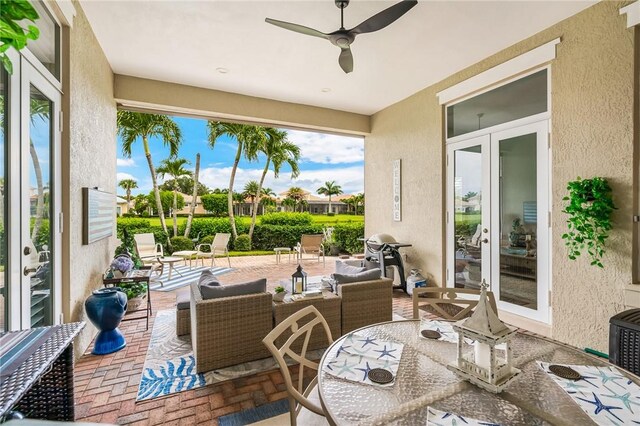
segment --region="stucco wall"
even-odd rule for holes
[[[95,37],[79,4],[74,2],[77,13],[73,27],[63,35],[63,43],[67,45],[69,57],[65,67],[63,108],[66,112],[63,136],[63,208],[65,216],[63,243],[63,309],[65,321],[87,321],[87,328],[76,341],[76,354],[82,353],[90,343],[96,331],[86,317],[82,303],[93,290],[102,286],[101,276],[112,256],[115,243],[115,237],[104,239],[89,245],[82,245],[82,228],[83,224],[82,187],[97,187],[113,194],[116,190],[116,105],[113,96],[113,73]]]
[[[479,63],[372,116],[372,133],[365,139],[366,235],[384,231],[415,246],[408,252],[410,265],[419,267],[432,276],[437,284],[444,285],[444,164],[443,109],[437,101],[435,93],[558,37],[563,38],[557,49],[557,58],[552,63],[552,201],[552,337],[580,347],[588,346],[608,351],[608,318],[623,309],[623,287],[631,282],[632,190],[634,71],[633,29],[626,29],[625,16],[620,16],[619,9],[630,2],[609,1],[600,3]],[[610,180],[619,209],[613,215],[614,224],[602,270],[589,266],[587,259],[568,261],[561,234],[566,230],[565,215],[561,213],[566,182],[579,176],[585,177],[600,175]],[[402,158],[403,221],[392,222],[391,159]]]

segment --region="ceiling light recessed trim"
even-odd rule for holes
[[[218,67],[217,69],[216,67],[216,71],[221,74],[226,74],[230,71],[226,68],[222,67]]]
[[[329,88],[325,87],[326,88],[322,88],[321,91],[321,92],[326,93],[332,92],[330,91],[333,89]]]

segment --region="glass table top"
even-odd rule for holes
[[[345,336],[337,340],[326,352],[321,362],[318,377],[319,393],[329,421],[339,425],[363,424],[372,425],[408,425],[427,424],[427,406],[467,417],[489,421],[504,425],[524,424],[531,425],[562,424],[594,424],[589,416],[537,365],[536,361],[566,364],[600,366],[612,366],[608,362],[557,342],[517,332],[511,342],[514,366],[523,371],[498,395],[483,390],[463,380],[445,366],[456,359],[456,343],[425,339],[419,336],[420,321],[410,320],[378,324],[355,331],[360,335],[399,342],[405,344],[395,383],[392,387],[373,386],[349,381],[334,376],[325,372],[327,363],[333,360]],[[637,383],[638,378],[629,373],[619,370]]]

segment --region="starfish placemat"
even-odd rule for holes
[[[599,425],[627,425],[640,424],[640,387],[613,367],[605,367],[574,365],[565,365],[579,373],[581,377],[577,380],[565,379],[553,374],[549,369],[550,363],[538,362],[539,366],[548,374],[550,378],[564,390],[580,407],[585,412]]]
[[[363,335],[357,333],[353,333],[346,336],[334,359],[328,363],[325,371],[330,374],[351,381],[380,386],[393,386],[400,362],[404,344]],[[394,378],[391,382],[383,384],[372,382],[368,376],[369,372],[377,367],[390,371]]]

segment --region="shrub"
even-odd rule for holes
[[[278,213],[270,213],[266,214],[261,217],[261,224],[266,225],[285,225],[296,226],[311,225],[313,222],[312,216],[308,213],[276,212]]]
[[[209,235],[202,238],[200,239],[199,244],[212,244],[214,239],[214,237],[213,235]],[[201,251],[205,253],[209,253],[210,251],[209,245],[205,247],[203,247]]]
[[[362,253],[364,245],[363,241],[360,241],[359,238],[364,238],[364,223],[344,223],[334,225],[333,239],[340,248],[350,253]]]
[[[205,210],[217,216],[228,216],[228,198],[227,194],[206,194],[201,197],[202,204]]]
[[[192,222],[191,231],[190,235],[214,235],[217,233],[231,233],[231,226],[228,218],[194,218]],[[242,221],[236,219],[236,227],[238,234],[248,233],[248,225]],[[178,234],[184,234],[186,223],[180,224]]]
[[[239,251],[250,251],[251,249],[251,240],[248,234],[242,234],[237,237],[234,244],[235,249]]]
[[[181,236],[176,236],[171,238],[171,243],[173,252],[188,250],[193,250],[193,242],[188,238]]]
[[[335,216],[335,213],[333,212],[329,212],[328,211],[327,216],[331,217]]]
[[[276,247],[293,247],[299,242],[303,234],[317,234],[322,233],[322,225],[316,225],[289,226],[277,225],[268,225],[263,224],[255,226],[253,237],[253,247],[257,250],[271,250]]]

